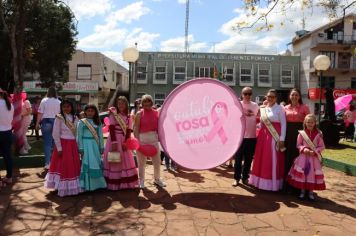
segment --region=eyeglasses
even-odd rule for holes
[[[268,98],[275,98],[276,96],[269,95],[269,96],[266,97]]]
[[[247,96],[251,96],[253,94],[251,93],[243,93],[243,95]]]

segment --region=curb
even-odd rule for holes
[[[25,156],[15,156],[13,159],[13,167],[20,168],[30,168],[43,167],[44,165],[44,155],[27,155]],[[4,161],[0,161],[0,169],[5,169]],[[0,157],[0,159],[3,159],[3,157]]]
[[[44,165],[44,155],[27,155],[25,156],[18,156],[14,158],[13,159],[13,163],[14,167],[21,168],[28,168],[43,167]],[[356,176],[356,166],[351,164],[341,162],[337,161],[327,158],[323,157],[323,165],[330,168],[346,173],[347,175]],[[5,169],[4,162],[0,161],[0,169]],[[1,157],[0,157],[1,160],[3,158]]]
[[[355,176],[356,176],[356,166],[348,163],[341,162],[331,159],[323,157],[323,165],[333,169],[341,171],[348,175]]]

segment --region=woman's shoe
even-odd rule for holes
[[[309,200],[310,200],[314,201],[315,199],[314,194],[311,190],[308,195]]]
[[[301,190],[301,192],[299,196],[297,197],[300,199],[304,199],[305,195],[305,190]]]

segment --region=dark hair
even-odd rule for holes
[[[277,95],[277,91],[274,89],[270,89],[266,92],[269,93],[275,93],[273,94]]]
[[[117,112],[119,112],[118,103],[119,100],[123,101],[125,103],[126,107],[125,111],[124,112],[127,116],[129,113],[129,106],[127,98],[124,96],[118,96],[115,101],[115,106],[117,110]]]
[[[47,92],[46,97],[53,98],[57,98],[57,93],[55,87],[52,86],[48,88]]]
[[[72,122],[74,123],[75,119],[75,115],[73,103],[69,100],[66,99],[62,101],[60,105],[60,113],[63,117],[65,121],[66,119],[65,115],[63,111],[63,107],[65,104],[69,104],[71,108],[71,110],[70,114],[71,114],[73,118]]]
[[[288,97],[288,104],[291,104],[290,96],[293,92],[297,92],[299,94],[299,98],[298,102],[299,104],[303,104],[301,93],[299,89],[295,88],[294,88],[292,89],[291,89],[289,94]]]
[[[101,124],[100,123],[100,121],[98,109],[94,104],[87,104],[84,109],[84,114],[88,109],[92,109],[96,111],[95,112],[93,119],[93,122],[97,125]]]
[[[7,93],[7,92],[4,91],[3,93],[1,90],[0,94],[0,98],[1,96],[5,101],[6,106],[9,111],[11,110],[11,102],[9,97]]]

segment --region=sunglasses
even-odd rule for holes
[[[275,98],[277,96],[273,96],[269,95],[271,96],[267,96],[267,98]]]
[[[246,95],[250,96],[253,94],[251,93],[243,93],[243,95],[245,95],[248,96]]]

